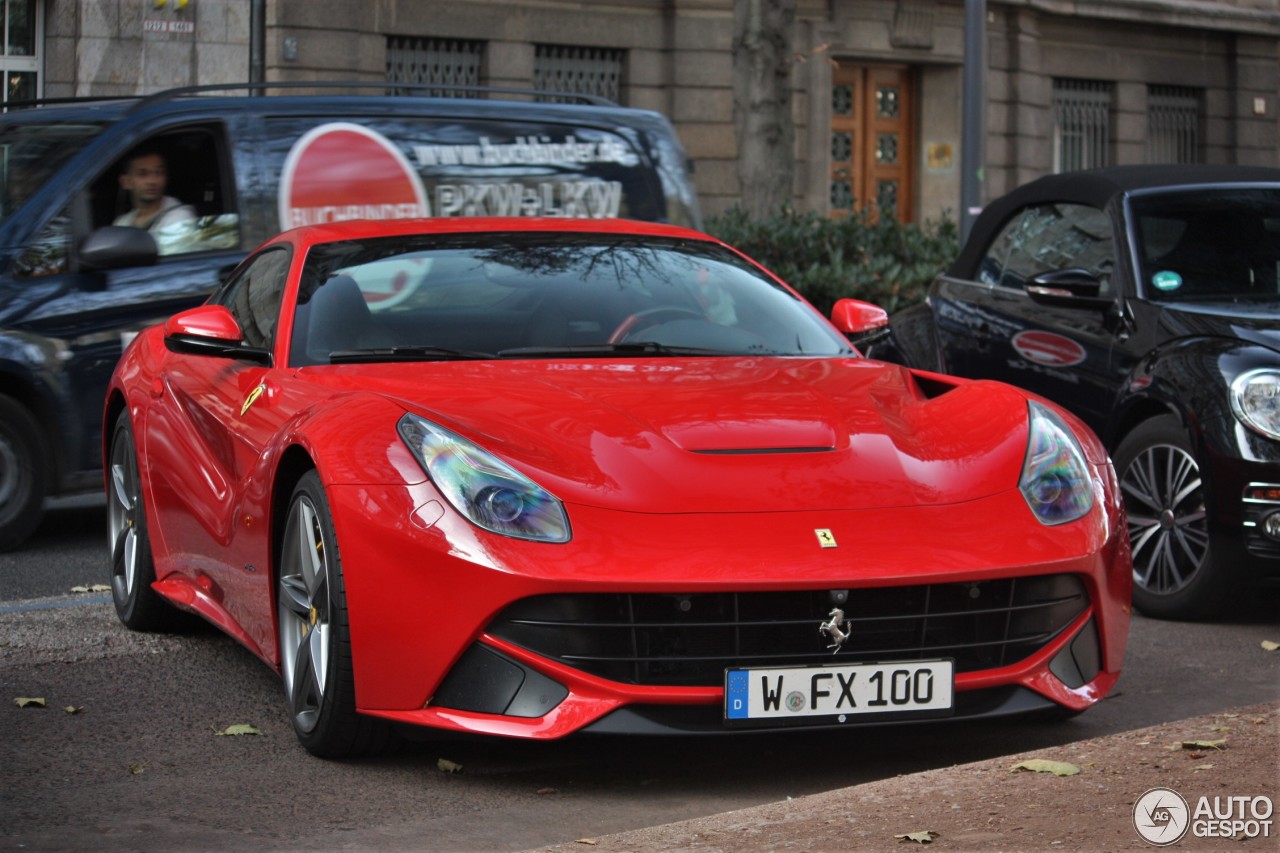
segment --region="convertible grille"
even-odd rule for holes
[[[988,581],[848,590],[847,602],[840,604],[835,590],[769,592],[670,594],[569,594],[532,597],[510,605],[487,628],[490,634],[602,678],[638,685],[711,686],[723,684],[725,668],[946,658],[955,659],[957,673],[1012,665],[1042,648],[1089,607],[1083,582],[1070,574]],[[837,605],[850,621],[849,638],[835,656],[818,626]]]

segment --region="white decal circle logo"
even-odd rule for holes
[[[1173,844],[1182,839],[1189,827],[1190,812],[1185,799],[1172,789],[1158,787],[1148,790],[1134,803],[1132,819],[1135,829],[1144,840],[1156,846],[1165,846]]]

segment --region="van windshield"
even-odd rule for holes
[[[101,125],[92,123],[59,123],[47,124],[23,123],[0,127],[0,223],[4,222],[68,160],[101,131]]]

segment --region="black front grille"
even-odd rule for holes
[[[848,598],[842,605],[832,590],[732,593],[660,594],[573,594],[540,596],[522,600],[505,609],[488,628],[491,634],[594,675],[620,682],[643,685],[710,686],[723,684],[725,668],[946,658],[955,659],[957,672],[977,671],[1015,663],[1036,652],[1087,609],[1089,601],[1080,578],[1064,574],[991,581],[848,590]],[[838,605],[850,621],[850,637],[836,654],[826,647],[831,640],[818,627]]]

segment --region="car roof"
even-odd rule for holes
[[[644,126],[661,116],[654,111],[623,106],[595,96],[483,87],[438,87],[442,90],[458,89],[456,97],[410,90],[398,91],[394,84],[366,84],[322,81],[311,83],[233,84],[174,88],[143,96],[73,97],[17,103],[0,116],[0,124],[51,123],[71,121],[116,121],[126,117],[189,112],[215,113],[242,112],[296,113],[320,109],[339,115],[379,113],[389,115],[414,114],[476,118],[543,120],[567,123],[579,121],[615,122],[624,126]],[[372,94],[361,90],[388,89],[382,94]],[[531,100],[535,97],[551,97],[555,100]],[[255,91],[272,92],[254,96]]]
[[[275,239],[308,245],[345,240],[418,235],[491,233],[602,234],[696,240],[711,243],[720,242],[706,234],[683,227],[643,221],[620,219],[579,219],[556,217],[441,217],[431,218],[387,220],[354,220],[298,227],[285,232]]]
[[[1034,180],[995,200],[985,207],[973,226],[969,239],[948,271],[948,275],[960,278],[972,278],[989,241],[1013,214],[1030,204],[1051,202],[1083,204],[1101,209],[1117,196],[1139,191],[1161,188],[1208,187],[1236,184],[1275,184],[1280,188],[1280,169],[1260,166],[1172,164],[1119,166],[1049,175]]]

